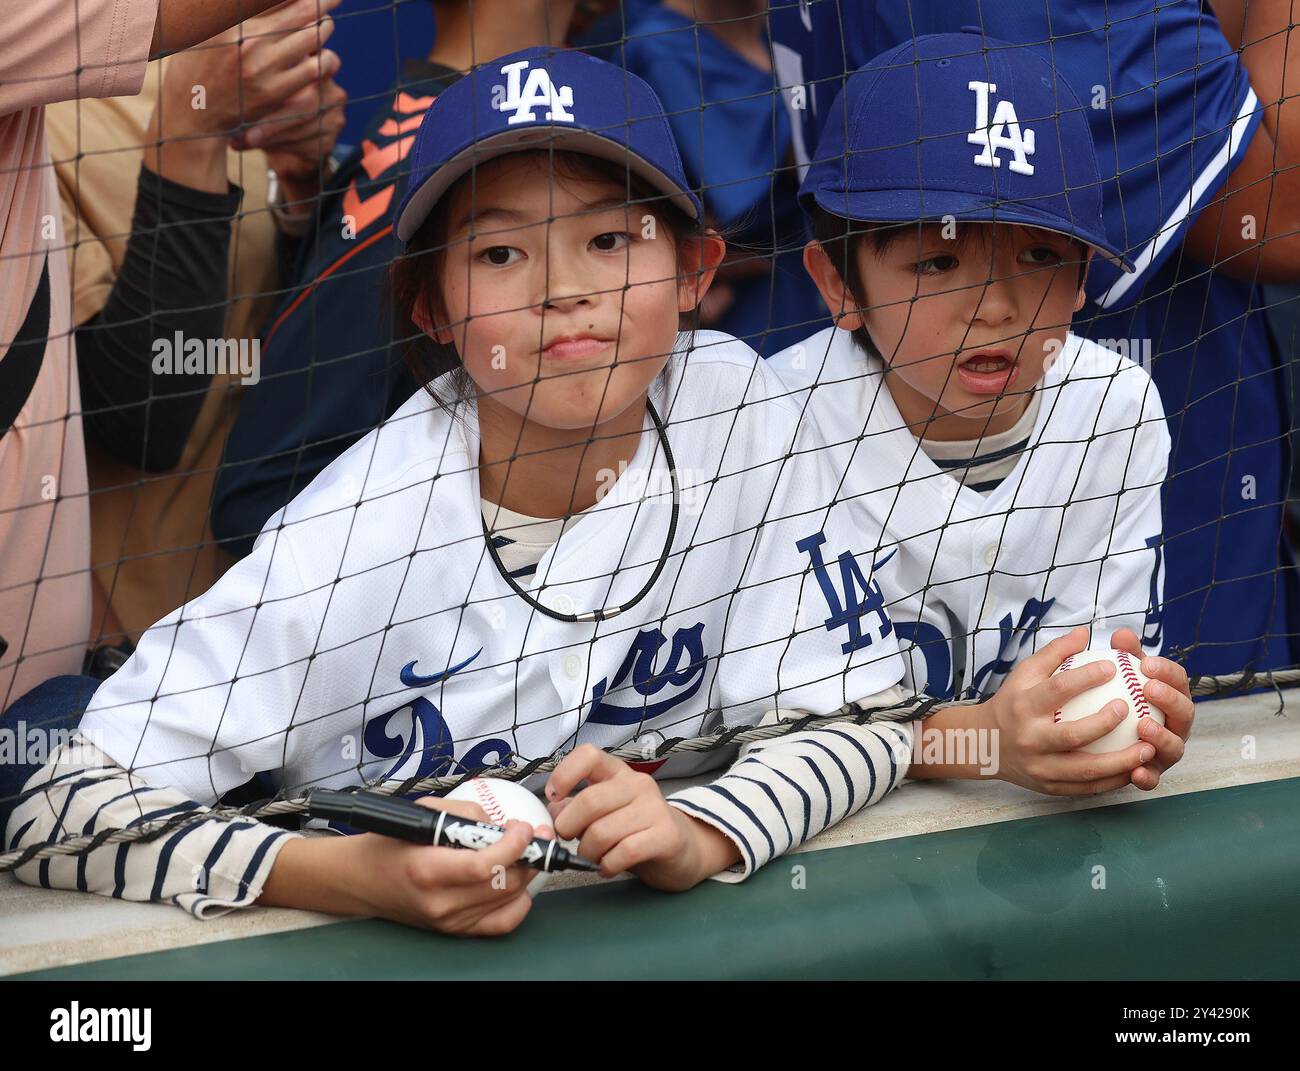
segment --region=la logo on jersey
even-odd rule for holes
[[[1005,99],[998,101],[991,124],[989,118],[990,97],[996,93],[997,87],[995,83],[973,80],[968,83],[968,88],[976,93],[976,115],[975,128],[967,137],[968,142],[982,147],[972,162],[981,167],[1000,168],[1004,160],[997,153],[1004,148],[1012,153],[1008,166],[1011,171],[1026,175],[1034,175],[1034,165],[1027,160],[1035,151],[1035,132],[1029,128],[1022,128],[1012,101]]]
[[[574,104],[572,86],[554,86],[545,68],[530,68],[530,61],[522,60],[502,66],[501,71],[506,77],[506,85],[494,87],[494,105],[500,112],[512,112],[507,121],[509,125],[537,121],[533,108],[545,108],[544,119],[550,121],[573,122],[575,117],[568,110]],[[524,71],[528,72],[525,80]]]
[[[830,612],[823,625],[829,633],[843,627],[847,629],[848,639],[840,645],[844,654],[870,646],[877,640],[889,636],[894,626],[886,611],[882,592],[874,577],[867,579],[850,550],[841,552],[834,563],[838,568],[840,584],[838,588],[831,573],[832,564],[825,561],[821,547],[826,543],[825,533],[818,531],[796,542],[796,549],[808,556],[815,577]]]

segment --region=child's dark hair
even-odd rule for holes
[[[854,221],[828,212],[814,204],[811,210],[814,237],[824,250],[843,282],[856,308],[866,308],[867,300],[856,257],[852,255],[858,241],[868,241],[876,254],[883,253],[908,234],[915,233],[919,225],[917,221],[899,222]],[[864,326],[851,332],[854,339],[867,354],[876,352]],[[1083,284],[1087,266],[1086,244],[1076,239],[1070,239],[1079,248],[1079,286]],[[832,314],[850,310],[831,309]]]
[[[448,243],[448,215],[445,209],[459,183],[472,180],[472,173],[464,176],[446,192],[407,245],[406,250],[391,262],[388,273],[388,288],[393,311],[395,335],[400,342],[403,361],[420,386],[434,393],[430,384],[445,373],[458,371],[454,386],[456,397],[464,397],[471,387],[454,345],[439,343],[416,326],[415,312],[419,312],[427,323],[439,324],[446,320],[437,285]],[[550,160],[554,179],[605,179],[625,189],[629,205],[639,208],[639,214],[653,215],[660,229],[667,232],[679,253],[678,271],[686,273],[679,254],[685,240],[704,234],[703,228],[648,181],[630,172],[624,164],[572,151],[525,150]],[[698,321],[698,308],[679,317],[679,330],[691,330]],[[447,401],[434,395],[440,403]]]

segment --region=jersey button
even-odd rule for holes
[[[575,605],[572,599],[566,595],[562,594],[555,597],[552,602],[552,609],[557,612],[563,614],[573,614],[575,609]]]
[[[998,553],[998,548],[997,544],[989,544],[985,549],[983,553],[983,560],[987,566],[992,567],[996,561]]]
[[[562,665],[565,676],[572,680],[578,678],[581,672],[582,666],[581,659],[576,655],[571,654],[564,657]]]

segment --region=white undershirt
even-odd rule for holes
[[[567,518],[538,518],[518,513],[485,498],[481,498],[481,511],[504,567],[511,576],[517,579],[531,575],[539,561],[567,530],[573,527],[585,513],[579,513]]]
[[[1015,468],[1028,445],[1038,414],[1041,396],[1034,390],[1024,413],[1013,427],[1004,432],[969,440],[946,441],[921,439],[918,444],[930,460],[961,484],[984,495],[991,493]]]

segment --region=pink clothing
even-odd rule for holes
[[[44,137],[44,104],[66,99],[134,94],[141,88],[160,0],[24,0],[8,6],[0,25],[0,361],[21,326],[48,257],[51,310],[48,345],[41,370],[27,403],[0,442],[0,633],[10,646],[0,659],[0,712],[25,691],[51,676],[79,670],[90,633],[89,521],[79,391],[73,346],[66,249],[59,196]]]

